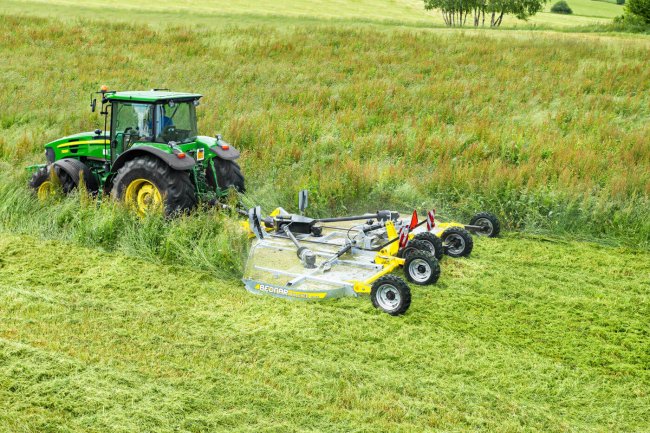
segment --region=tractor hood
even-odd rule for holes
[[[93,131],[88,132],[84,132],[71,135],[60,138],[45,144],[45,147],[51,147],[67,143],[88,141],[91,140],[99,140],[103,141],[108,139],[109,137],[102,132],[99,136]]]
[[[209,147],[210,151],[214,153],[220,158],[226,160],[234,160],[239,158],[240,152],[229,144],[220,138],[219,136],[216,138],[205,136],[198,136],[196,139],[197,142]]]

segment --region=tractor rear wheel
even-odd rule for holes
[[[196,201],[195,191],[188,172],[175,170],[159,159],[149,156],[142,156],[126,162],[118,171],[113,183],[112,196],[123,201],[141,216],[162,210],[166,216],[170,216],[188,211],[195,207]]]
[[[208,184],[216,191],[217,187],[221,190],[225,190],[232,188],[241,193],[245,192],[245,180],[240,167],[234,160],[225,160],[218,158],[214,158],[208,165],[206,172],[206,179]],[[214,178],[214,172],[216,175],[217,185],[215,185]]]

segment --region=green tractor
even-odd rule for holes
[[[101,113],[104,117],[104,129],[64,137],[46,144],[45,151],[47,163],[28,167],[33,173],[29,184],[40,199],[45,199],[60,186],[65,195],[82,185],[92,194],[109,194],[126,203],[142,216],[161,209],[167,216],[191,210],[200,201],[216,202],[232,189],[244,193],[244,178],[236,161],[241,153],[221,139],[220,134],[215,137],[199,136],[197,131],[196,108],[202,95],[161,90],[120,92],[110,91],[104,86],[100,92],[102,106]],[[97,99],[91,95],[91,110],[95,111]]]

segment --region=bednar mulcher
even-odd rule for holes
[[[242,281],[250,292],[284,298],[307,300],[318,300],[348,296],[369,295],[374,306],[391,315],[401,315],[407,311],[411,302],[410,287],[402,278],[391,273],[401,268],[407,281],[417,285],[436,284],[440,275],[439,259],[444,251],[456,253],[462,247],[464,256],[468,254],[467,245],[471,249],[471,237],[466,228],[492,236],[498,234],[498,221],[491,216],[492,230],[480,224],[436,223],[434,210],[427,212],[425,218],[419,219],[415,210],[409,218],[402,219],[398,212],[385,210],[370,214],[328,218],[311,218],[304,216],[307,200],[307,191],[301,191],[299,202],[300,214],[290,214],[280,207],[264,218],[259,207],[248,210],[248,229],[254,238]]]

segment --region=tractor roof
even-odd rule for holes
[[[149,91],[131,91],[110,93],[106,94],[105,99],[112,101],[125,101],[148,102],[182,101],[195,100],[203,96],[199,94],[177,92],[154,90]]]

